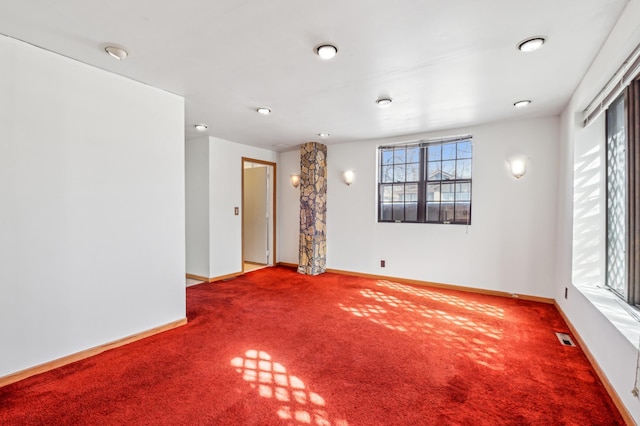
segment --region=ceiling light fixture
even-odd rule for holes
[[[194,126],[197,131],[203,132],[207,130],[208,128],[209,127],[205,124],[199,123],[201,124],[197,124]]]
[[[391,104],[393,100],[390,98],[380,98],[376,100],[376,104],[377,103],[379,107],[387,107]]]
[[[523,52],[531,52],[536,50],[543,46],[546,41],[546,38],[541,36],[535,36],[524,40],[517,44],[517,49]]]
[[[338,51],[337,47],[327,44],[325,45],[321,45],[316,48],[316,53],[321,59],[326,60],[333,58],[337,53]]]
[[[518,101],[513,104],[515,108],[522,108],[528,106],[533,101],[529,100],[520,100],[522,101]]]
[[[268,115],[272,112],[271,109],[263,107],[262,107],[255,110],[260,114],[264,115]]]
[[[287,148],[291,145],[286,144],[278,143],[280,144],[276,144],[272,145],[272,148],[277,149],[282,149]]]
[[[322,138],[327,138],[331,135],[328,133],[319,133],[318,136]]]
[[[107,46],[104,51],[112,57],[118,60],[124,60],[128,57],[128,52],[125,50],[121,48],[114,46]]]

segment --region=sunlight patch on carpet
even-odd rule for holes
[[[366,299],[371,299],[378,303],[354,303],[349,306],[338,302],[339,308],[353,315],[394,331],[410,334],[428,334],[432,336],[428,344],[437,344],[450,350],[458,356],[464,356],[478,364],[494,370],[504,370],[504,357],[497,348],[503,334],[501,330],[484,323],[459,315],[452,314],[440,309],[434,309],[383,292],[370,289],[362,289],[359,294]],[[501,309],[477,303],[451,303],[456,297],[443,299],[439,297],[429,299],[473,311],[470,315],[477,314],[501,317],[503,314]],[[399,290],[411,295],[424,296],[426,292],[386,281],[383,286],[395,290]],[[473,337],[466,336],[471,333]]]
[[[455,296],[443,294],[425,289],[421,289],[410,286],[392,282],[385,280],[378,280],[376,284],[379,286],[384,287],[420,297],[426,298],[458,307],[498,318],[504,318],[504,313],[503,309],[494,306],[473,301],[469,301]]]
[[[301,424],[311,424],[321,426],[348,426],[348,421],[341,419],[336,419],[332,422],[325,408],[325,400],[318,394],[310,391],[300,378],[288,374],[286,369],[282,364],[273,361],[271,356],[267,352],[253,349],[247,351],[245,355],[233,358],[230,363],[245,381],[249,382],[251,388],[256,389],[261,397],[268,399],[274,399],[283,404],[277,411],[278,417],[283,420],[293,420]]]

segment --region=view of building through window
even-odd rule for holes
[[[409,222],[471,224],[471,199],[472,139],[470,135],[461,138],[437,140],[390,146],[379,147],[379,202],[378,221],[383,222]]]

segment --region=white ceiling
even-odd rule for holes
[[[0,5],[0,33],[180,95],[186,98],[186,137],[197,135],[192,125],[202,122],[209,126],[208,135],[268,149],[284,150],[307,141],[319,140],[318,132],[330,132],[327,144],[391,137],[510,119],[560,114],[625,6],[628,0],[393,0],[185,0],[181,1],[135,0],[1,0]],[[515,47],[518,42],[536,34],[549,38],[542,50],[522,54]],[[325,43],[336,44],[340,53],[330,61],[321,61],[314,53],[315,46]],[[128,60],[118,62],[103,52],[108,44],[123,46],[130,52]],[[390,96],[394,101],[390,107],[381,110],[374,101],[381,96]],[[527,108],[515,110],[513,102],[528,98],[534,102]],[[257,114],[255,109],[266,105],[274,111],[269,117]]]

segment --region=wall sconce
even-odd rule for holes
[[[291,185],[295,188],[299,188],[298,187],[300,183],[300,175],[298,174],[291,174],[290,177],[290,181]]]
[[[345,184],[349,186],[350,185],[352,184],[355,178],[355,174],[353,170],[346,170],[345,172],[344,170],[342,177]]]
[[[524,155],[518,155],[516,156],[510,157],[508,161],[509,165],[509,169],[512,175],[517,179],[521,178],[522,176],[526,174],[527,162],[527,157]]]

